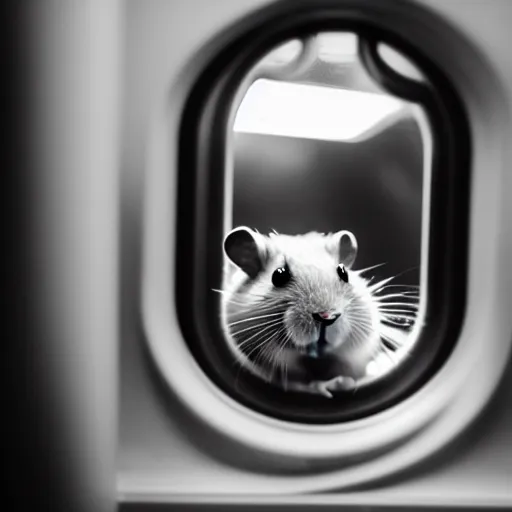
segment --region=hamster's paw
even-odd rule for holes
[[[327,381],[315,381],[310,384],[313,390],[322,395],[328,398],[333,398],[332,392],[349,389],[355,385],[355,381],[350,377],[345,377],[339,376],[334,378]]]
[[[293,383],[288,383],[284,388],[285,391],[303,392],[317,395],[319,394],[327,398],[332,398],[333,396],[332,392],[339,390],[349,389],[354,387],[356,383],[355,380],[350,377],[345,377],[339,376],[326,381],[313,381],[307,384],[295,382]]]

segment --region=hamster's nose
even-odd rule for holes
[[[317,313],[313,313],[312,316],[315,321],[323,324],[327,326],[332,324],[340,317],[340,313],[323,312],[319,312]]]

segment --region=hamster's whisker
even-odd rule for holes
[[[361,275],[369,271],[383,266],[387,264],[387,262],[383,262],[378,264],[361,269],[354,271],[353,272],[359,275]]]
[[[355,306],[355,307],[346,308],[346,311],[351,315],[359,315],[365,318],[369,316],[368,314],[368,310],[362,307]]]
[[[277,325],[281,323],[281,319],[275,319],[270,321],[257,324],[258,325],[251,326],[235,332],[229,333],[233,336],[239,336],[241,333],[246,332],[250,330],[258,329],[265,326]]]
[[[275,342],[276,338],[278,339],[279,338],[281,329],[276,329],[275,332],[271,333],[267,336],[265,341],[268,346],[273,342]],[[274,354],[270,354],[270,358],[269,363],[273,364],[272,363],[272,360],[271,362],[272,355],[275,355],[275,352]],[[272,372],[272,365],[270,371]]]
[[[245,302],[241,300],[239,301],[231,299],[226,299],[225,297],[223,300],[225,303],[237,305],[244,308],[249,308],[253,306],[258,303],[252,303],[248,304],[246,300]],[[262,304],[266,304],[262,301],[261,302]]]
[[[358,332],[359,333],[354,333],[354,334],[351,341],[353,347],[355,344],[356,346],[360,346],[364,344],[366,340],[366,337],[362,335],[362,334]]]
[[[239,305],[243,309],[251,309],[257,307],[262,307],[266,309],[269,309],[276,305],[281,303],[286,304],[285,302],[278,298],[274,299],[268,300],[260,300],[257,302],[247,302],[247,300],[243,301],[242,299],[238,301],[231,299],[224,299],[224,302],[231,304]]]
[[[369,316],[362,313],[352,312],[345,314],[347,319],[356,321],[360,323],[367,323],[371,324],[372,320]]]
[[[415,304],[415,305],[419,304],[420,298],[419,296],[402,296],[398,297],[375,297],[373,298],[373,302],[377,304],[387,304],[391,302],[392,301],[397,301],[395,300],[407,302],[409,304]]]
[[[372,324],[368,323],[357,322],[353,322],[351,326],[353,330],[359,330],[363,331],[369,335],[372,331]]]
[[[264,314],[270,312],[287,309],[285,305],[276,302],[267,306],[261,306],[257,304],[253,304],[244,308],[240,307],[227,308],[227,314],[231,316],[238,315],[244,315],[248,316],[252,314]]]
[[[413,300],[421,298],[419,292],[412,292],[404,291],[406,292],[401,292],[395,293],[395,292],[384,295],[374,295],[372,296],[374,300],[379,301],[395,298],[401,298]]]
[[[280,310],[284,310],[289,307],[290,305],[281,301],[262,306],[258,304],[253,304],[243,307],[228,308],[227,314],[231,316],[235,316],[254,314],[263,314],[269,312],[275,312]]]
[[[236,358],[233,364],[239,366],[236,376],[236,379],[238,379],[242,368],[247,369],[251,364],[251,362],[244,354],[240,352],[236,352]],[[235,379],[235,383],[236,385],[236,381]]]
[[[366,313],[362,311],[352,310],[346,312],[345,317],[349,319],[350,320],[354,319],[363,322],[367,322],[371,324],[371,317]]]
[[[285,341],[287,344],[291,342],[292,340],[292,336],[291,332],[287,331],[286,332],[286,336]],[[304,348],[305,351],[305,347],[300,347],[303,348]]]
[[[353,332],[357,332],[368,333],[372,331],[369,329],[364,328],[366,327],[371,327],[371,325],[367,324],[365,325],[363,322],[359,321],[355,321],[351,322],[348,323],[350,327]]]
[[[393,317],[384,317],[380,320],[381,325],[403,329],[411,328],[415,323],[415,319],[410,317],[401,317],[395,316]],[[389,326],[390,323],[394,325]]]
[[[242,334],[248,332],[253,331],[259,329],[265,328],[270,325],[277,325],[281,322],[275,318],[274,320],[262,323],[244,328],[237,331],[229,332],[230,336],[234,338],[240,338]]]
[[[382,306],[378,308],[378,310],[384,313],[400,313],[415,314],[415,310],[411,309],[396,307],[390,307]]]
[[[353,330],[354,334],[354,335],[352,339],[353,343],[360,345],[366,342],[366,341],[368,337],[367,333],[363,332],[361,329],[357,328]]]
[[[285,308],[273,308],[270,310],[264,310],[262,311],[255,309],[250,312],[249,311],[245,312],[231,313],[225,315],[225,319],[226,325],[231,326],[248,321],[259,319],[263,319],[270,318],[281,315],[282,316],[285,314],[286,310]]]
[[[352,304],[352,303],[346,306],[345,308],[346,310],[355,311],[368,311],[367,307],[365,307],[365,304],[364,304],[359,301]]]
[[[356,323],[351,326],[352,327],[352,331],[360,334],[365,337],[366,337],[372,332],[363,328],[360,323]]]
[[[268,337],[264,341],[264,345],[259,353],[256,357],[255,364],[265,364],[265,363],[269,364],[272,370],[272,358],[274,354],[273,348],[271,344],[269,344],[269,339],[273,339]],[[270,369],[267,381],[271,381],[273,377],[272,372]]]
[[[420,291],[418,290],[405,290],[399,291],[401,290],[392,289],[394,290],[388,290],[393,292],[394,293],[399,293],[399,294],[404,296],[405,297],[420,297]],[[373,299],[381,299],[386,297],[388,296],[381,293],[384,291],[389,291],[384,288],[382,290],[378,290],[377,292],[372,294]]]
[[[239,295],[243,297],[249,297],[261,299],[265,301],[276,300],[279,298],[275,297],[274,297],[266,295],[247,291],[248,292],[235,292],[234,295]]]
[[[276,296],[268,295],[257,294],[249,292],[239,292],[233,291],[235,292],[231,292],[230,296],[237,297],[237,296],[245,301],[244,303],[247,304],[247,298],[258,299],[259,302],[266,304],[270,302],[283,301],[283,295]]]
[[[345,303],[345,308],[347,308],[349,306],[355,301],[356,297],[355,296],[353,297]]]
[[[380,316],[383,317],[404,317],[410,318],[412,314],[412,316],[417,317],[417,311],[405,310],[388,310],[390,311],[384,310],[379,310]]]
[[[268,314],[245,318],[244,319],[229,323],[227,325],[231,327],[238,324],[253,321],[259,319],[263,319],[272,317],[280,315],[282,315],[285,310],[282,310],[277,312]]]
[[[378,298],[384,298],[389,296],[391,297],[395,295],[400,296],[406,296],[419,297],[420,295],[420,291],[419,289],[415,290],[411,290],[407,289],[402,291],[396,290],[390,290],[390,293],[384,294],[379,293],[379,294],[375,293],[374,292],[373,297]],[[405,285],[400,285],[403,286]]]
[[[371,321],[369,315],[362,311],[349,310],[351,311],[347,312],[346,317],[350,319],[354,319],[360,321],[366,321],[371,323]]]
[[[212,291],[220,294],[224,297],[233,297],[238,296],[242,299],[245,299],[244,305],[247,305],[247,297],[255,298],[257,299],[261,299],[262,302],[267,303],[273,300],[278,300],[278,298],[274,298],[263,295],[251,293],[251,292],[244,293],[240,292],[234,292],[225,290],[212,289]],[[223,299],[227,302],[231,302],[231,299]]]
[[[279,300],[271,301],[266,303],[262,302],[258,303],[248,303],[250,304],[245,303],[243,307],[238,308],[237,311],[243,312],[255,310],[259,311],[263,311],[270,310],[280,307],[287,307],[290,303]]]
[[[281,322],[279,320],[275,321],[269,322],[267,326],[263,328],[259,328],[259,329],[256,333],[251,334],[249,338],[243,337],[241,338],[244,338],[238,346],[241,347],[249,340],[270,330],[271,331],[279,327]],[[257,326],[260,327],[262,326]]]
[[[420,306],[419,302],[411,302],[409,303],[404,303],[399,307],[403,307],[410,308],[415,311],[418,311]],[[375,303],[374,303],[378,310],[380,310],[389,306],[393,308],[396,307],[393,303],[381,302],[377,302]]]
[[[286,360],[279,362],[279,367],[281,374],[281,382],[286,392],[287,391],[288,385],[288,365]],[[287,333],[283,328],[283,334],[281,338],[282,339],[281,344],[281,348],[279,354],[283,352],[287,344]],[[284,363],[284,369],[282,368]]]
[[[369,334],[371,333],[373,329],[373,324],[369,323],[363,321],[357,320],[355,321],[350,322],[351,329],[359,329],[363,330]]]
[[[374,319],[369,317],[368,317],[353,315],[348,316],[346,317],[351,324],[356,324],[366,326],[370,329],[371,329],[373,324],[374,324]]]
[[[379,309],[381,309],[384,307],[409,307],[415,310],[417,310],[419,306],[418,305],[413,303],[395,302],[387,302],[379,304]]]
[[[276,350],[275,350],[273,358],[273,362],[271,368],[272,377],[274,377],[275,373],[278,369],[282,370],[282,365],[279,359],[280,354],[283,352],[286,344],[285,341],[285,332],[283,328],[278,332],[277,338],[273,341],[277,346]]]
[[[245,354],[245,350],[253,346],[260,341],[260,337],[257,337],[258,333],[256,333],[242,340],[237,346],[238,351],[241,352]]]
[[[394,284],[387,285],[379,288],[375,288],[372,292],[374,296],[379,293],[386,289],[391,288],[402,288],[409,289],[408,292],[415,293],[410,290],[412,289],[416,290],[419,294],[419,289],[420,289],[419,285]],[[377,283],[375,286],[380,283]]]
[[[273,316],[284,315],[287,309],[288,308],[282,307],[274,307],[269,309],[262,309],[254,308],[250,311],[240,311],[230,312],[226,315],[228,321],[230,322],[226,324],[230,326],[238,323],[242,323],[242,321],[248,321],[260,318],[269,318]]]
[[[229,299],[223,298],[221,303],[227,304],[231,304],[237,306],[239,310],[251,310],[256,308],[265,309],[271,309],[271,308],[281,304],[286,304],[286,302],[279,298],[265,300],[263,299],[259,299],[255,301],[249,301],[242,297],[238,298],[234,298]]]
[[[383,311],[378,313],[380,313],[380,318],[396,318],[401,317],[399,318],[416,319],[417,317],[417,312],[410,311],[405,313],[399,312],[393,312]]]
[[[263,306],[263,307],[258,304],[244,304],[236,301],[230,300],[231,301],[224,300],[224,306],[228,311],[230,315],[237,314],[243,314],[248,312],[257,311],[263,312],[268,310],[269,311],[275,308],[279,304],[277,302],[272,304]]]
[[[271,368],[270,370],[273,377],[278,364],[278,357],[284,347],[282,347],[283,333],[283,329],[279,329],[272,337],[268,339],[268,344],[272,343],[273,347],[272,353],[270,358]]]
[[[371,291],[374,291],[381,288],[394,279],[395,279],[396,276],[391,276],[381,280],[369,287]]]
[[[250,343],[247,343],[243,350],[239,348],[238,347],[238,352],[244,359],[249,361],[250,359],[249,355],[250,356],[253,348],[257,348],[257,345],[261,343],[261,339],[259,338],[255,338],[251,340],[250,339]]]
[[[286,337],[287,332],[286,331],[286,330],[282,325],[278,331],[279,335],[276,341],[277,342],[281,343]]]
[[[419,266],[415,266],[417,267],[412,267],[401,272],[397,274],[383,280],[370,287],[370,291],[374,291],[383,289],[383,286],[378,286],[380,285],[384,285],[388,283],[394,279],[403,275],[406,273],[419,268]],[[397,286],[402,286],[400,285],[394,285]]]
[[[267,343],[268,337],[269,336],[267,336],[263,338],[258,344],[257,343],[255,347],[253,347],[246,355],[248,359],[254,352],[262,347]],[[257,360],[259,356],[257,356],[256,359]]]
[[[256,346],[254,347],[247,353],[245,355],[249,358],[250,355],[254,353],[255,350],[257,350],[262,347],[266,344],[269,338],[268,334],[261,339],[258,338],[255,340]],[[271,330],[270,335],[270,336],[274,336]],[[272,328],[275,326],[270,326],[266,328],[269,329],[267,328]],[[256,335],[257,335],[264,331],[260,331],[262,332],[256,333]],[[251,336],[251,338],[254,338],[254,336]],[[241,346],[243,345],[239,345],[239,349]],[[250,340],[245,340],[248,341]]]
[[[277,324],[273,324],[262,329],[252,334],[247,338],[243,339],[237,346],[238,350],[243,352],[244,350],[260,340],[263,332],[277,328]]]

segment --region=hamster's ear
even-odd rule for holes
[[[226,237],[224,241],[224,251],[227,257],[236,265],[252,278],[256,277],[258,273],[262,270],[266,259],[266,244],[263,236],[247,227],[239,227],[232,230]]]
[[[357,241],[355,237],[351,231],[343,230],[338,232],[333,235],[334,239],[336,242],[339,260],[339,262],[344,264],[346,268],[351,268],[355,261],[357,255],[358,247]]]

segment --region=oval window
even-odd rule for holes
[[[183,116],[180,153],[177,291],[180,323],[191,350],[211,380],[237,400],[265,414],[292,421],[323,423],[353,420],[385,408],[412,393],[437,371],[454,345],[464,306],[465,235],[467,132],[457,96],[434,67],[408,45],[372,27],[347,28],[345,21],[338,31],[302,26],[292,38],[277,29],[266,37],[232,47],[208,67],[192,93]]]

